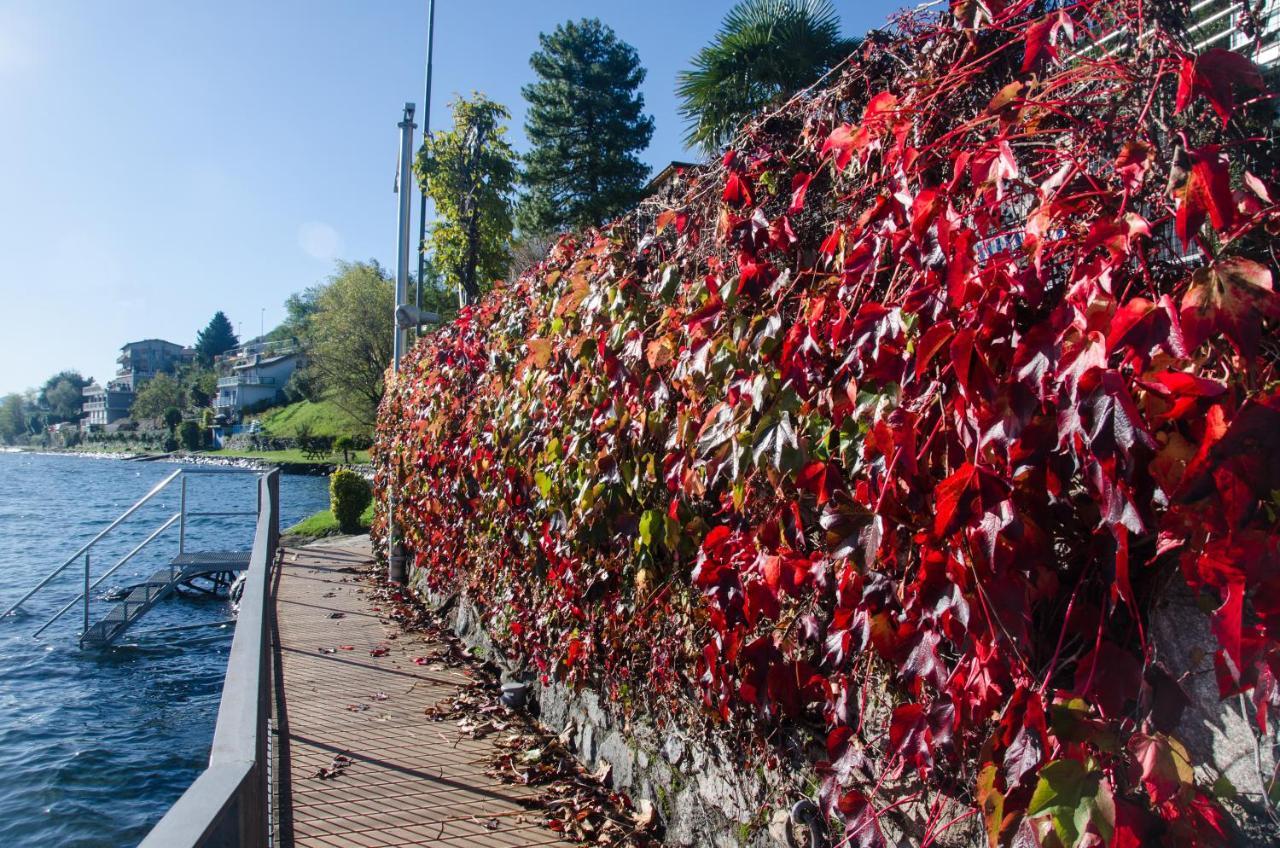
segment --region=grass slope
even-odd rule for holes
[[[308,429],[314,436],[368,435],[368,428],[360,424],[331,401],[325,400],[318,402],[302,401],[266,411],[257,418],[266,434],[279,437],[295,437],[300,427]]]
[[[318,538],[337,535],[341,532],[338,524],[331,511],[326,509],[312,515],[286,530],[284,534],[297,537]],[[374,506],[372,501],[360,517],[361,532],[367,532],[372,521]]]

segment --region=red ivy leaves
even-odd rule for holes
[[[1255,353],[1265,319],[1280,319],[1280,294],[1274,290],[1271,270],[1253,260],[1236,257],[1220,259],[1208,267],[1196,270],[1181,303],[1182,324],[1193,348],[1220,334],[1228,338],[1242,356],[1251,358]]]
[[[1207,216],[1215,229],[1221,232],[1230,227],[1234,219],[1234,202],[1230,187],[1230,180],[1227,162],[1218,145],[1210,145],[1189,152],[1191,167],[1181,192],[1176,221],[1176,233],[1185,246],[1190,246],[1193,238],[1198,234]]]
[[[1180,114],[1198,96],[1204,96],[1226,126],[1235,108],[1234,88],[1244,87],[1255,91],[1263,89],[1262,77],[1257,67],[1249,60],[1240,54],[1230,50],[1215,47],[1195,56],[1183,56],[1181,60],[1175,112]]]
[[[1068,39],[1074,40],[1074,23],[1065,9],[1047,15],[1027,28],[1026,45],[1021,71],[1026,73],[1035,69],[1044,61],[1057,58],[1058,53],[1056,44],[1061,34],[1065,34]]]
[[[383,398],[376,455],[379,487],[408,476],[397,510],[422,586],[469,593],[507,654],[550,676],[599,689],[612,710],[655,709],[679,723],[708,718],[760,736],[742,749],[764,750],[780,722],[826,736],[823,801],[854,843],[878,844],[881,813],[915,801],[886,793],[903,768],[922,777],[928,792],[952,793],[957,777],[976,774],[991,838],[1008,843],[1066,822],[1046,796],[1063,774],[1083,805],[1069,826],[1124,846],[1176,834],[1179,844],[1213,844],[1223,823],[1210,795],[1182,772],[1176,739],[1179,685],[1148,653],[1156,594],[1179,573],[1210,614],[1220,691],[1248,694],[1261,724],[1280,697],[1280,596],[1273,491],[1280,488],[1280,394],[1269,336],[1280,316],[1274,284],[1276,143],[1263,129],[1216,137],[1217,119],[1248,108],[1234,98],[1255,82],[1241,60],[1212,50],[1192,62],[1137,2],[1084,2],[1032,19],[1025,3],[953,3],[960,26],[917,17],[894,37],[871,39],[841,78],[748,132],[719,164],[690,170],[684,197],[652,201],[604,230],[562,238],[538,267],[494,292],[415,348]],[[1144,50],[1053,62],[1072,21],[1127,44],[1141,22]],[[1146,117],[1182,111],[1157,141]],[[1160,83],[1181,64],[1179,101]]]

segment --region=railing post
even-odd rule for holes
[[[181,485],[180,508],[181,517],[180,522],[179,545],[179,555],[185,553],[185,533],[186,511],[187,477],[185,473],[181,477]]]
[[[87,551],[84,558],[85,559],[84,576],[84,594],[83,627],[82,634],[87,633],[89,626],[89,618],[90,614],[89,605],[90,583],[90,555]]]

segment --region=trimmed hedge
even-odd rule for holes
[[[372,501],[372,490],[367,480],[356,472],[342,468],[330,475],[330,509],[343,533],[356,533],[361,531],[360,517]]]

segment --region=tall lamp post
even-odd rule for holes
[[[435,0],[428,0],[428,34],[426,58],[422,123],[424,145],[431,133],[430,126],[432,78],[432,66],[434,34]],[[426,186],[422,185],[420,191],[418,266],[417,283],[414,304],[422,307],[423,284],[425,273],[425,235],[426,227],[427,197]]]
[[[400,159],[396,187],[399,203],[397,267],[396,279],[392,370],[397,376],[400,369],[400,361],[406,347],[407,327],[400,317],[407,303],[407,285],[410,244],[410,184],[413,149],[412,140],[416,125],[413,121],[415,107],[413,103],[405,103],[402,120],[398,125],[400,132]],[[394,474],[388,488],[388,580],[394,584],[404,584],[407,573],[400,528],[396,519],[397,491]]]
[[[399,196],[399,214],[396,293],[394,321],[393,374],[399,374],[400,360],[407,346],[407,331],[428,323],[436,323],[440,320],[438,315],[420,310],[425,273],[425,238],[427,197],[425,186],[420,187],[417,278],[412,305],[408,302],[407,279],[409,263],[409,237],[411,222],[409,186],[413,156],[414,105],[406,102],[402,120],[398,125],[401,131],[400,159],[396,185]],[[397,481],[392,474],[388,487],[388,580],[394,584],[404,585],[407,578],[406,556],[400,527],[396,519]],[[428,0],[428,36],[425,74],[423,124],[425,141],[429,133],[434,35],[435,0]]]

